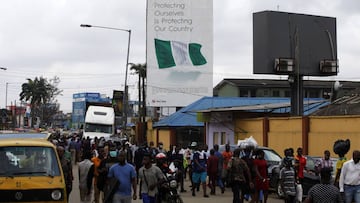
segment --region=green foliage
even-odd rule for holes
[[[145,86],[147,74],[147,67],[146,63],[143,64],[131,64],[130,70],[136,71],[135,72],[137,75],[138,73],[139,79],[138,83],[139,89],[139,112],[140,120],[141,122],[145,122],[146,112],[146,107],[145,103],[146,99],[145,90],[146,84]]]
[[[61,95],[62,91],[58,87],[59,82],[60,84],[60,79],[56,76],[49,80],[41,76],[34,79],[27,78],[27,82],[22,84],[22,90],[19,95],[21,101],[30,101],[32,112],[31,110],[32,117],[40,117],[43,123],[51,123],[51,116],[55,114],[58,109],[58,105],[56,105],[56,99],[55,101],[56,96]]]

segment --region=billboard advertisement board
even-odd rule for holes
[[[113,90],[113,93],[112,104],[114,108],[115,114],[117,116],[122,116],[123,114],[123,103],[124,95],[124,91]]]
[[[213,0],[148,0],[147,7],[147,106],[162,107],[178,107],[185,106],[205,96],[212,96],[213,86]]]
[[[294,73],[305,76],[324,76],[337,75],[338,71],[336,22],[336,18],[301,14],[273,11],[261,11],[253,14],[253,70],[254,74],[281,74],[290,75]],[[282,70],[279,66],[284,62],[289,69]]]

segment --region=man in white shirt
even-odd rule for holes
[[[351,160],[347,161],[344,163],[341,171],[340,178],[339,182],[340,192],[344,193],[345,197],[345,201],[346,203],[350,203],[354,200],[356,203],[360,203],[360,162],[359,164],[360,156],[360,151],[356,150],[354,151],[353,152],[353,157]]]

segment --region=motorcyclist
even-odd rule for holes
[[[155,156],[156,166],[160,168],[164,175],[165,176],[167,175],[165,174],[171,173],[171,171],[167,162],[168,161],[166,155],[163,153],[159,153]],[[158,189],[159,193],[158,194],[157,202],[160,203],[163,201],[161,200],[165,200],[165,196],[168,189],[166,185],[167,184],[161,184]]]
[[[170,171],[169,166],[167,162],[168,162],[167,157],[164,153],[159,153],[155,156],[156,166],[160,168],[164,174],[169,173]]]
[[[184,163],[183,165],[184,159],[183,154],[180,153],[180,147],[176,146],[175,149],[175,151],[170,155],[172,156],[168,157],[170,162],[173,162],[175,166],[178,170],[177,176],[177,180],[180,184],[181,188],[181,192],[186,192],[186,190],[184,188]]]

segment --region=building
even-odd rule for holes
[[[256,79],[223,79],[219,84],[214,87],[214,96],[225,97],[291,97],[290,91],[290,85],[288,80],[257,79]],[[341,87],[335,96],[335,90],[334,85],[336,81],[310,80],[304,80],[303,86],[304,98],[316,98],[335,99],[330,97],[333,95],[338,98],[348,94],[357,88],[360,88],[360,82],[346,81],[339,81]]]
[[[174,113],[168,117],[161,120],[155,123],[149,128],[148,141],[152,140],[156,143],[161,140],[167,149],[171,145],[177,144],[180,145],[187,145],[194,141],[199,143],[208,144],[210,148],[214,144],[233,143],[244,131],[235,126],[235,120],[242,118],[254,118],[266,116],[270,117],[289,116],[290,108],[290,98],[257,98],[235,97],[204,97],[200,99]],[[320,107],[329,104],[325,99],[318,98],[304,101],[304,116],[316,111]]]
[[[197,141],[208,145],[230,143],[235,144],[238,140],[253,136],[260,145],[268,146],[280,151],[287,147],[297,147],[302,146],[306,152],[315,155],[322,155],[324,149],[331,149],[334,141],[338,139],[352,138],[353,142],[358,143],[357,133],[359,128],[355,124],[359,119],[360,105],[359,92],[360,82],[340,81],[338,87],[334,86],[335,81],[308,80],[304,82],[304,116],[290,117],[290,97],[283,97],[289,94],[290,88],[287,80],[224,79],[214,89],[214,94],[218,97],[205,97],[185,107],[165,118],[148,126],[148,141],[158,142],[160,139],[166,146],[172,144],[187,144],[191,141]],[[331,105],[329,99],[333,100]]]

